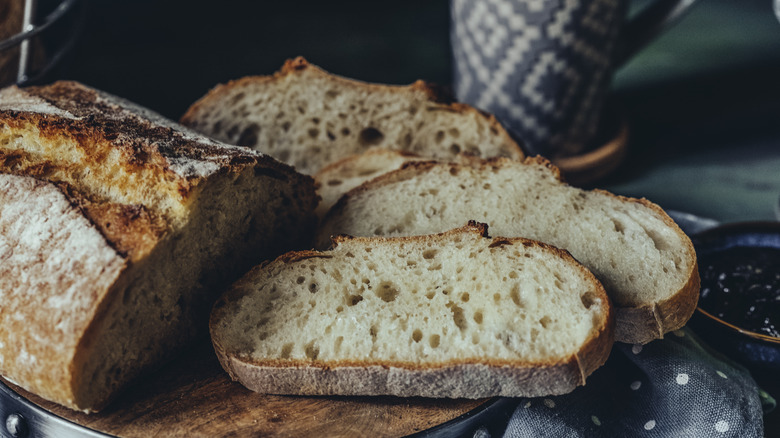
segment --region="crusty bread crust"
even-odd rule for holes
[[[692,260],[687,275],[687,281],[679,290],[660,301],[633,306],[625,306],[615,301],[616,320],[616,340],[623,342],[643,344],[662,337],[666,333],[679,329],[685,325],[695,310],[698,301],[700,281],[695,251],[690,240],[661,207],[643,198],[639,199],[616,195],[603,190],[596,189],[592,191],[623,202],[640,204],[649,209],[670,229],[679,237],[684,244],[688,259]],[[410,180],[436,166],[448,166],[453,173],[465,167],[500,167],[514,164],[506,158],[495,158],[484,160],[474,157],[461,157],[461,162],[415,161],[406,163],[399,169],[379,176],[347,192],[328,212],[321,221],[322,226],[315,243],[316,247],[323,248],[327,247],[329,224],[341,215],[350,199],[384,186]],[[524,158],[523,164],[541,167],[551,174],[557,181],[566,184],[559,170],[548,159],[538,156]]]
[[[585,383],[586,377],[603,364],[609,356],[614,338],[614,319],[611,305],[606,306],[606,311],[595,324],[597,328],[574,355],[556,360],[504,360],[487,357],[476,359],[437,363],[370,360],[344,360],[334,361],[279,359],[257,360],[248,356],[246,352],[231,351],[218,328],[221,320],[232,317],[228,305],[241,299],[253,283],[253,277],[263,270],[312,258],[331,257],[328,252],[310,251],[296,251],[282,255],[268,265],[258,266],[240,280],[219,299],[213,308],[209,324],[214,348],[220,363],[232,378],[252,390],[260,393],[314,395],[373,395],[416,396],[442,398],[482,398],[494,396],[527,397],[564,394]],[[467,226],[433,235],[388,238],[384,237],[365,237],[334,236],[334,246],[349,241],[373,247],[401,242],[435,242],[444,236],[462,233],[476,233],[485,238],[489,238],[486,225],[471,221]],[[543,243],[526,239],[495,237],[491,245],[523,245],[543,248],[577,266],[579,271],[592,282],[596,296],[605,303],[610,302],[602,286],[590,272],[576,261],[568,252]]]
[[[0,316],[0,374],[40,396],[77,410],[94,411],[108,403],[108,398],[84,400],[80,394],[92,384],[81,368],[92,359],[96,336],[112,321],[106,321],[108,312],[127,299],[134,277],[157,248],[181,236],[178,232],[188,224],[190,214],[215,182],[230,178],[268,178],[294,187],[289,209],[304,212],[299,220],[313,228],[316,201],[312,179],[269,157],[247,149],[220,144],[177,125],[141,107],[73,82],[58,82],[50,86],[0,89],[0,136],[9,140],[0,146],[0,262],[0,296],[4,304]],[[279,247],[251,250],[258,253],[278,254]]]

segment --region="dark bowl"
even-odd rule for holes
[[[702,308],[703,300],[700,299],[699,305],[689,324],[696,333],[716,349],[752,370],[761,371],[780,371],[780,338],[744,328],[739,326],[740,322],[732,321],[725,321]],[[702,275],[702,289],[706,288],[704,276],[707,266],[703,266],[702,262],[726,250],[737,247],[760,248],[774,248],[780,250],[780,222],[750,222],[729,224],[712,228],[692,236],[692,240],[700,261],[699,268]],[[780,275],[780,264],[771,268]],[[721,263],[730,263],[729,257],[721,258]],[[780,315],[775,315],[775,321],[780,327]],[[738,264],[738,260],[734,259],[734,267]]]

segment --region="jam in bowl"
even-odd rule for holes
[[[691,236],[697,253],[701,281],[701,292],[697,310],[690,323],[694,330],[711,345],[733,359],[753,369],[780,370],[780,222],[752,222],[722,225]]]

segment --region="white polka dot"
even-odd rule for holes
[[[718,432],[723,433],[728,431],[729,429],[729,423],[723,420],[719,420],[715,425],[715,430]]]
[[[644,429],[647,430],[652,430],[656,425],[656,424],[655,420],[650,420],[644,424]]]
[[[642,345],[634,345],[632,348],[632,350],[633,354],[637,355],[638,354],[642,351],[643,347]]]
[[[676,336],[681,338],[685,336],[685,332],[682,330],[676,330],[672,332]]]
[[[591,418],[592,422],[597,426],[601,426],[601,422],[599,418],[597,416],[593,415]]]
[[[638,390],[641,386],[641,381],[635,381],[630,384],[630,388],[633,390]]]
[[[726,379],[729,377],[726,374],[719,370],[716,371],[716,372],[718,376],[722,377],[722,378]]]
[[[544,399],[543,401],[544,405],[548,407],[549,408],[553,408],[555,407],[555,403],[553,400],[549,399]]]
[[[531,402],[529,402],[531,401],[527,402],[524,406],[525,409],[527,409],[531,406]]]
[[[688,374],[684,373],[679,373],[676,377],[676,383],[680,385],[684,385],[688,383],[689,382],[689,378]]]

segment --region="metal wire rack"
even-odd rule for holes
[[[14,61],[0,67],[4,69],[15,69],[15,84],[22,85],[35,82],[46,76],[71,51],[76,41],[84,20],[84,7],[79,7],[83,0],[62,0],[52,8],[42,17],[38,17],[39,0],[24,0],[22,26],[18,33],[0,41],[0,54],[14,50],[18,47],[18,56],[8,58]],[[57,35],[47,39],[46,43],[41,43],[39,47],[32,44],[35,38],[45,39],[57,27]],[[41,51],[37,57],[33,57],[35,49]],[[34,63],[33,59],[41,58],[40,62]]]

